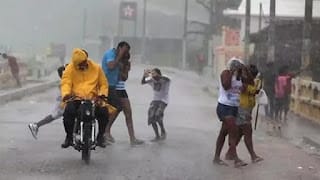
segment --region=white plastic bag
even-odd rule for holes
[[[268,97],[266,93],[262,88],[259,93],[259,94],[256,95],[256,100],[257,104],[262,105],[268,105]]]

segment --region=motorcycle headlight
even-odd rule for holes
[[[90,114],[92,113],[88,110],[86,110],[85,114],[88,116],[92,115]]]

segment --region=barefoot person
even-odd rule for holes
[[[130,70],[131,66],[129,59],[130,59],[130,45],[126,42],[120,42],[116,49],[111,49],[106,52],[103,58],[102,63],[102,67],[107,78],[109,82],[109,94],[108,98],[111,105],[117,108],[117,112],[111,116],[109,122],[107,126],[105,135],[108,142],[111,143],[115,142],[115,141],[111,134],[111,128],[116,119],[121,111],[123,110],[125,117],[129,135],[131,145],[140,145],[144,143],[144,141],[137,139],[135,136],[132,117],[132,112],[130,103],[127,92],[125,88],[125,82],[128,78],[128,74]]]
[[[220,159],[220,155],[225,141],[225,137],[229,134],[230,153],[234,158],[235,167],[238,167],[248,165],[239,159],[237,153],[236,148],[238,133],[238,128],[236,124],[236,119],[238,112],[238,108],[240,104],[240,94],[242,90],[243,86],[241,78],[242,78],[241,67],[242,65],[239,60],[235,59],[231,59],[229,63],[229,68],[221,73],[220,80],[219,96],[218,101],[217,110],[217,114],[222,124],[220,132],[216,142],[216,148],[213,163],[220,165],[228,165]]]
[[[250,65],[241,73],[243,73],[243,77],[246,77],[243,80],[244,89],[240,95],[240,105],[238,110],[238,114],[236,122],[237,126],[239,127],[237,143],[237,146],[240,141],[243,135],[244,137],[244,141],[247,148],[251,157],[252,162],[255,163],[264,160],[256,154],[253,147],[252,132],[252,111],[256,104],[255,99],[256,94],[258,93],[261,87],[261,84],[255,83],[254,79],[255,79],[258,73],[258,68],[254,65]],[[226,159],[229,160],[233,160],[234,158],[231,154],[231,150],[230,147],[226,155]]]
[[[148,113],[148,125],[152,125],[153,128],[155,133],[155,138],[153,141],[163,140],[166,139],[167,134],[163,123],[164,111],[168,103],[169,96],[170,80],[168,77],[162,76],[160,69],[156,68],[151,71],[149,70],[145,70],[141,83],[144,85],[144,84],[148,84],[153,88],[154,94],[153,100],[150,105],[150,107]],[[160,126],[161,131],[161,135],[159,134],[158,125]]]

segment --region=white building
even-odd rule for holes
[[[303,18],[305,13],[305,0],[276,0],[276,19],[296,19]],[[270,0],[251,0],[251,27],[250,32],[253,33],[257,32],[259,28],[260,3],[262,3],[263,14],[262,23],[262,28],[268,25],[269,20],[270,4]],[[245,27],[245,18],[246,4],[246,0],[243,0],[238,9],[239,10],[227,10],[223,13],[232,17],[237,18],[241,20],[241,38],[244,39]],[[320,1],[314,0],[313,5],[313,18],[320,18]]]

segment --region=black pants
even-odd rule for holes
[[[71,101],[73,102],[69,102],[66,107],[63,116],[63,120],[65,129],[67,136],[67,138],[72,138],[74,123],[75,125],[75,118],[77,117],[77,113],[79,109],[80,105],[80,101]],[[108,113],[107,108],[101,107],[96,107],[95,110],[95,115],[98,121],[99,127],[98,138],[102,138],[105,131],[106,126],[108,122]]]

